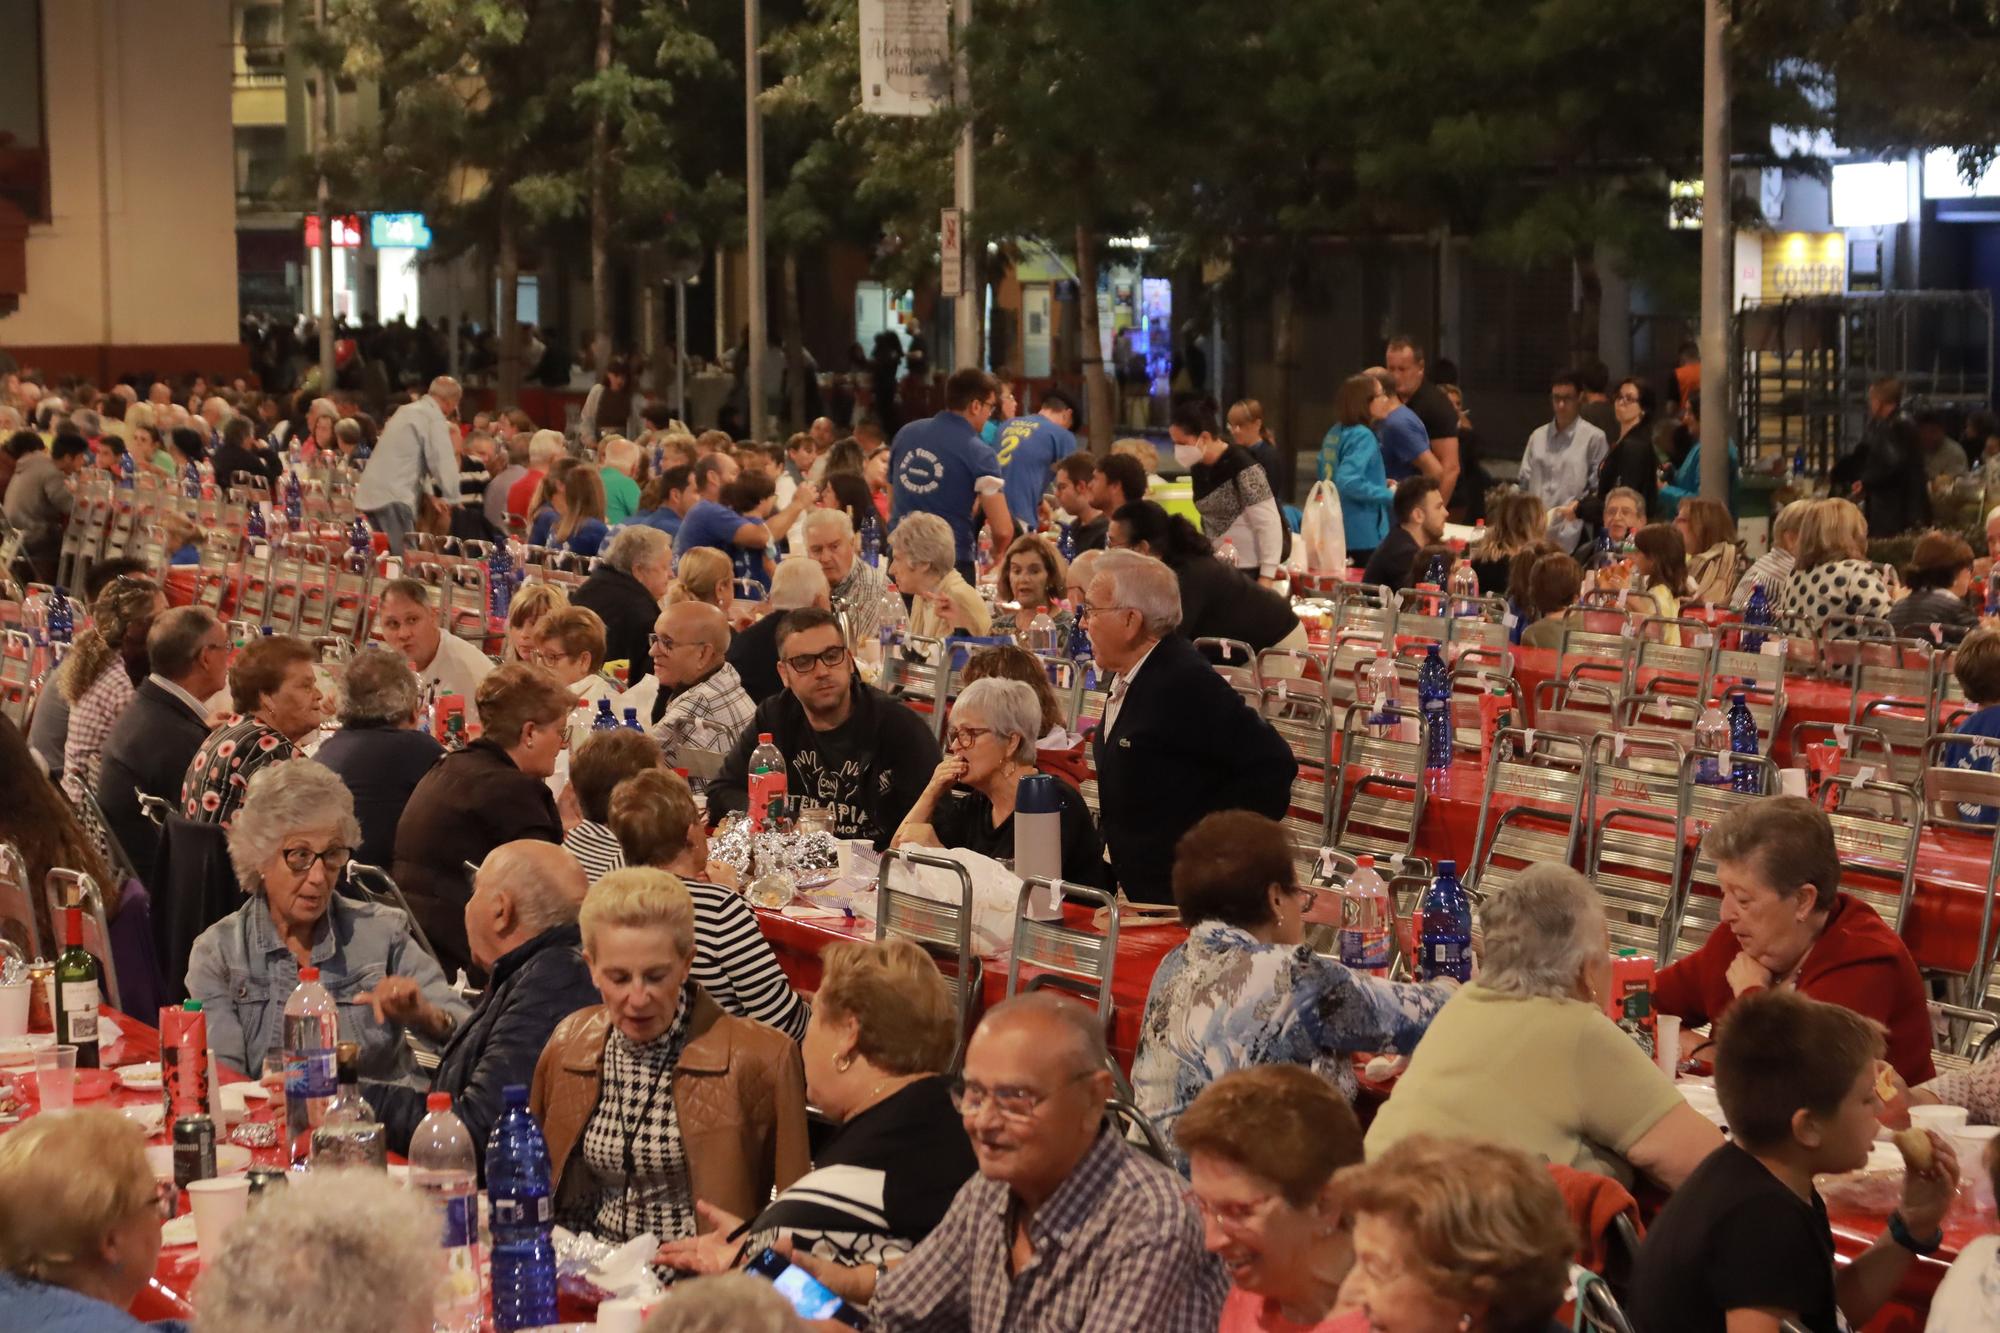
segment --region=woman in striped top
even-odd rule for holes
[[[663,869],[681,878],[694,904],[696,948],[691,974],[725,1012],[771,1025],[797,1040],[803,1037],[811,1013],[805,1001],[794,991],[759,929],[753,910],[735,889],[736,875],[730,868],[708,860],[706,831],[696,813],[688,783],[671,770],[655,768],[626,779],[611,793],[608,824],[620,843],[625,864]]]
[[[663,767],[663,759],[657,742],[643,732],[620,728],[591,734],[573,750],[569,770],[569,784],[558,804],[567,829],[562,844],[581,863],[590,884],[625,865],[626,861],[618,839],[607,823],[612,792],[625,780],[647,770]]]

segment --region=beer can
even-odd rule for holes
[[[54,1016],[54,965],[50,962],[37,960],[29,965],[29,976],[31,984],[27,1032],[31,1034],[53,1034],[55,1029]]]
[[[215,1124],[211,1115],[200,1114],[182,1116],[174,1121],[172,1135],[175,1186],[183,1191],[193,1181],[215,1178],[217,1171],[217,1144]]]

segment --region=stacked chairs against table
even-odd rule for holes
[[[1581,841],[1586,749],[1576,738],[1507,727],[1496,734],[1488,762],[1472,857],[1463,884],[1475,900],[1505,889],[1522,871],[1539,862],[1571,865]]]
[[[949,986],[957,1014],[957,1032],[949,1071],[958,1071],[971,1030],[979,1015],[984,967],[972,944],[973,888],[969,873],[958,860],[908,848],[885,851],[878,870],[876,912],[876,940],[898,937],[913,941],[932,955]],[[892,868],[897,865],[936,870],[952,876],[960,891],[957,901],[934,898],[892,885]]]
[[[1298,767],[1284,821],[1302,884],[1324,877],[1319,850],[1328,847],[1328,815],[1331,780],[1331,720],[1333,708],[1327,697],[1325,681],[1301,676],[1272,676],[1263,693],[1261,712],[1291,749]],[[1281,653],[1291,656],[1288,650],[1267,650],[1267,655]],[[1318,659],[1304,653],[1316,670]]]
[[[1914,783],[1922,770],[1926,743],[1938,726],[1940,653],[1924,640],[1892,637],[1853,641],[1848,669],[1854,685],[1849,724],[1871,727],[1888,743],[1889,773],[1897,782]]]
[[[1418,865],[1417,848],[1427,796],[1421,741],[1400,739],[1402,733],[1416,734],[1421,721],[1411,704],[1400,702],[1392,706],[1352,704],[1344,710],[1338,763],[1328,798],[1332,845],[1352,855],[1367,854],[1392,867]]]
[[[1210,657],[1216,671],[1252,708],[1261,710],[1265,683],[1258,655],[1249,644],[1240,640],[1202,636],[1193,640],[1195,648]]]
[[[1705,831],[1727,815],[1778,790],[1776,765],[1767,757],[1713,754],[1692,749],[1682,757],[1677,822],[1686,850],[1674,892],[1671,932],[1663,932],[1657,951],[1663,964],[1698,949],[1720,922],[1719,909],[1722,892],[1716,866],[1705,845]],[[1733,778],[1737,768],[1750,767],[1754,778],[1740,789],[1733,781],[1701,782],[1700,766],[1712,757],[1719,771]]]
[[[76,483],[72,513],[58,552],[57,583],[67,587],[79,586],[90,567],[104,558],[104,545],[113,509],[114,485],[108,477],[87,476]]]
[[[1676,888],[1683,856],[1679,807],[1683,744],[1672,736],[1637,736],[1608,731],[1597,734],[1588,743],[1585,772],[1585,872],[1603,899],[1612,946],[1664,954],[1663,941],[1674,929]]]
[[[1980,806],[1989,811],[2000,810],[2000,773],[1951,767],[1946,761],[1952,747],[1991,743],[1984,738],[1948,732],[1938,733],[1926,743],[1919,791],[1923,802],[1923,829],[1937,833],[1968,834],[1985,838],[1991,847],[1985,881],[1987,888],[1974,949],[1972,977],[1962,997],[1967,1003],[1983,1003],[2000,1007],[2000,990],[1995,990],[1995,978],[2000,972],[1993,962],[1996,883],[2000,885],[2000,838],[1994,837],[1995,824],[1978,816]]]

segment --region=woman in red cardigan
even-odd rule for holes
[[[1720,1019],[1736,997],[1759,990],[1788,986],[1818,1000],[1837,1004],[1880,1022],[1887,1030],[1888,1061],[1912,1085],[1934,1076],[1926,995],[1916,964],[1900,939],[1866,902],[1837,892],[1841,867],[1828,818],[1806,798],[1776,797],[1736,810],[1709,829],[1705,846],[1716,865],[1721,890],[1720,923],[1700,949],[1663,970],[1656,979],[1655,1002],[1658,1012],[1680,1016],[1685,1030]],[[1696,1043],[1684,1038],[1684,1051]]]

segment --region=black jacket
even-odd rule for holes
[[[926,722],[915,712],[857,678],[853,682],[853,707],[847,722],[830,733],[815,732],[797,698],[788,690],[763,702],[707,790],[710,819],[746,808],[749,759],[760,733],[768,732],[788,762],[788,796],[834,806],[837,837],[870,839],[881,850],[929,782],[942,756]]]
[[[226,832],[220,825],[187,820],[177,811],[170,813],[159,837],[151,875],[146,879],[151,899],[151,923],[165,1003],[174,1004],[187,998],[186,977],[194,941],[212,925],[235,912],[242,904],[243,894],[228,853]]]
[[[1092,744],[1100,799],[1099,821],[1115,880],[1133,902],[1172,903],[1171,873],[1177,841],[1204,816],[1219,810],[1245,808],[1278,820],[1287,814],[1297,763],[1286,741],[1238,696],[1186,639],[1172,635],[1160,640],[1141,666],[1121,704],[1108,735],[1100,729]]]
[[[394,859],[398,824],[418,784],[446,751],[425,731],[382,724],[347,725],[325,740],[313,757],[340,777],[353,796],[362,838],[355,857],[365,863],[386,868]]]
[[[1921,447],[1909,417],[1900,415],[1870,420],[1860,446],[1843,461],[1848,470],[1836,469],[1836,480],[1855,479],[1862,487],[1860,500],[1871,540],[1893,537],[1930,522],[1930,508],[1927,473]]]
[[[139,807],[139,794],[161,798],[178,808],[184,777],[209,731],[205,718],[150,678],[140,684],[134,697],[112,728],[102,751],[98,798],[108,824],[135,868],[151,867],[160,833]]]
[[[652,671],[649,637],[661,611],[658,601],[632,574],[602,565],[571,596],[571,605],[592,610],[603,620],[606,630],[606,661],[626,660],[629,664],[626,685],[635,684]]]
[[[474,1010],[447,1041],[431,1089],[453,1095],[453,1110],[468,1130],[482,1166],[487,1142],[502,1109],[505,1086],[531,1083],[536,1063],[558,1023],[574,1011],[602,1003],[582,955],[577,925],[553,926],[496,961],[490,981]],[[362,1093],[385,1126],[390,1150],[407,1155],[415,1129],[426,1114],[425,1093],[399,1085],[368,1084]]]
[[[498,744],[481,739],[439,761],[415,787],[396,829],[393,875],[410,904],[413,915],[433,945],[448,977],[463,967],[478,981],[480,974],[470,956],[462,913],[471,889],[464,862],[479,864],[493,849],[516,839],[537,839],[560,844],[565,830],[546,782],[519,769]]]
[[[1189,639],[1208,637],[1225,638],[1246,642],[1256,651],[1270,647],[1297,630],[1299,622],[1286,599],[1220,559],[1195,556],[1174,567],[1180,590],[1182,612],[1180,633]]]
[[[753,701],[760,704],[784,689],[777,671],[777,630],[786,613],[773,611],[734,636],[725,658],[736,670],[745,691]]]
[[[1623,487],[1636,491],[1642,499],[1642,524],[1663,516],[1657,514],[1660,459],[1652,444],[1652,421],[1641,422],[1610,448],[1599,470],[1592,492],[1578,499],[1577,517],[1593,529],[1601,528],[1604,502],[1612,490]]]

